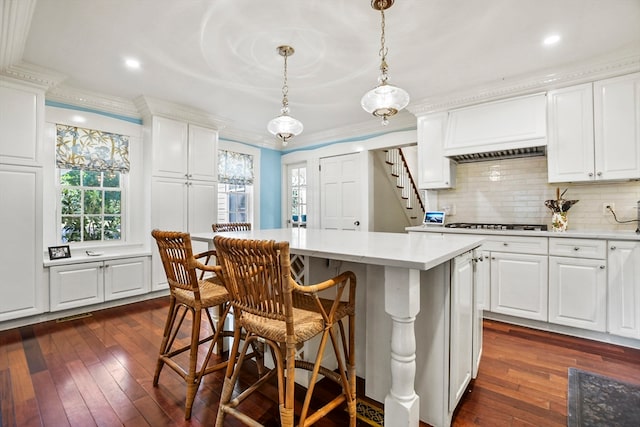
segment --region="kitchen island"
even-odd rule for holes
[[[292,258],[293,274],[308,280],[322,280],[341,270],[355,270],[358,280],[357,294],[360,300],[357,306],[357,373],[365,378],[366,394],[375,400],[385,400],[385,426],[417,426],[420,419],[435,426],[449,425],[455,405],[443,389],[449,390],[449,369],[450,343],[458,340],[454,326],[461,324],[449,314],[451,281],[454,259],[463,256],[468,266],[472,265],[471,251],[483,242],[480,236],[447,236],[424,233],[409,234],[347,231],[293,228],[221,233],[217,234],[229,237],[289,241]],[[420,324],[417,347],[415,327],[417,317],[426,299],[428,304],[427,324]],[[192,240],[208,242],[212,248],[214,233],[192,233]],[[469,344],[462,348],[470,354],[472,330],[467,330]],[[472,301],[466,306],[468,312],[474,306]],[[471,321],[471,313],[462,317]],[[416,365],[421,368],[416,378]],[[419,394],[426,394],[421,403]],[[469,362],[473,355],[466,354]],[[431,294],[438,298],[425,298]]]

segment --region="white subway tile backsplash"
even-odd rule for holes
[[[627,220],[636,219],[636,210],[637,202],[640,198],[640,182],[579,183],[549,184],[547,180],[547,169],[546,156],[462,164],[457,165],[457,189],[439,191],[436,198],[430,197],[432,201],[437,199],[437,206],[431,206],[432,209],[456,205],[456,215],[449,218],[449,222],[491,222],[534,223],[551,224],[551,213],[544,205],[544,200],[556,198],[556,188],[560,188],[561,192],[568,189],[563,198],[571,200],[580,200],[568,211],[569,229],[614,230],[635,230],[638,226],[636,222],[621,224],[616,223],[612,215],[603,215],[603,203],[614,203],[616,214],[619,220]]]

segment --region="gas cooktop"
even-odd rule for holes
[[[445,227],[450,228],[472,229],[495,230],[504,230],[527,231],[547,231],[547,224],[499,224],[491,223],[493,224],[485,223],[450,223],[445,225]]]

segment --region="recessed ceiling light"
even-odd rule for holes
[[[553,34],[553,35],[548,36],[543,40],[543,44],[549,46],[549,45],[553,45],[559,42],[561,37],[557,34]]]
[[[139,60],[132,58],[128,58],[125,60],[125,64],[128,68],[133,69],[139,69],[141,65]]]

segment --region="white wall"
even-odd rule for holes
[[[547,224],[550,229],[551,213],[543,204],[546,199],[555,199],[557,186],[563,191],[568,189],[563,198],[580,200],[568,211],[569,229],[609,230],[614,231],[635,230],[638,223],[616,224],[611,214],[603,215],[603,203],[614,203],[618,220],[635,219],[637,202],[640,198],[640,185],[639,181],[625,182],[547,184],[547,166],[546,157],[501,160],[463,164],[457,166],[457,189],[430,192],[430,209],[455,206],[456,215],[447,217],[447,222],[522,223]],[[436,192],[437,198],[433,197]]]

